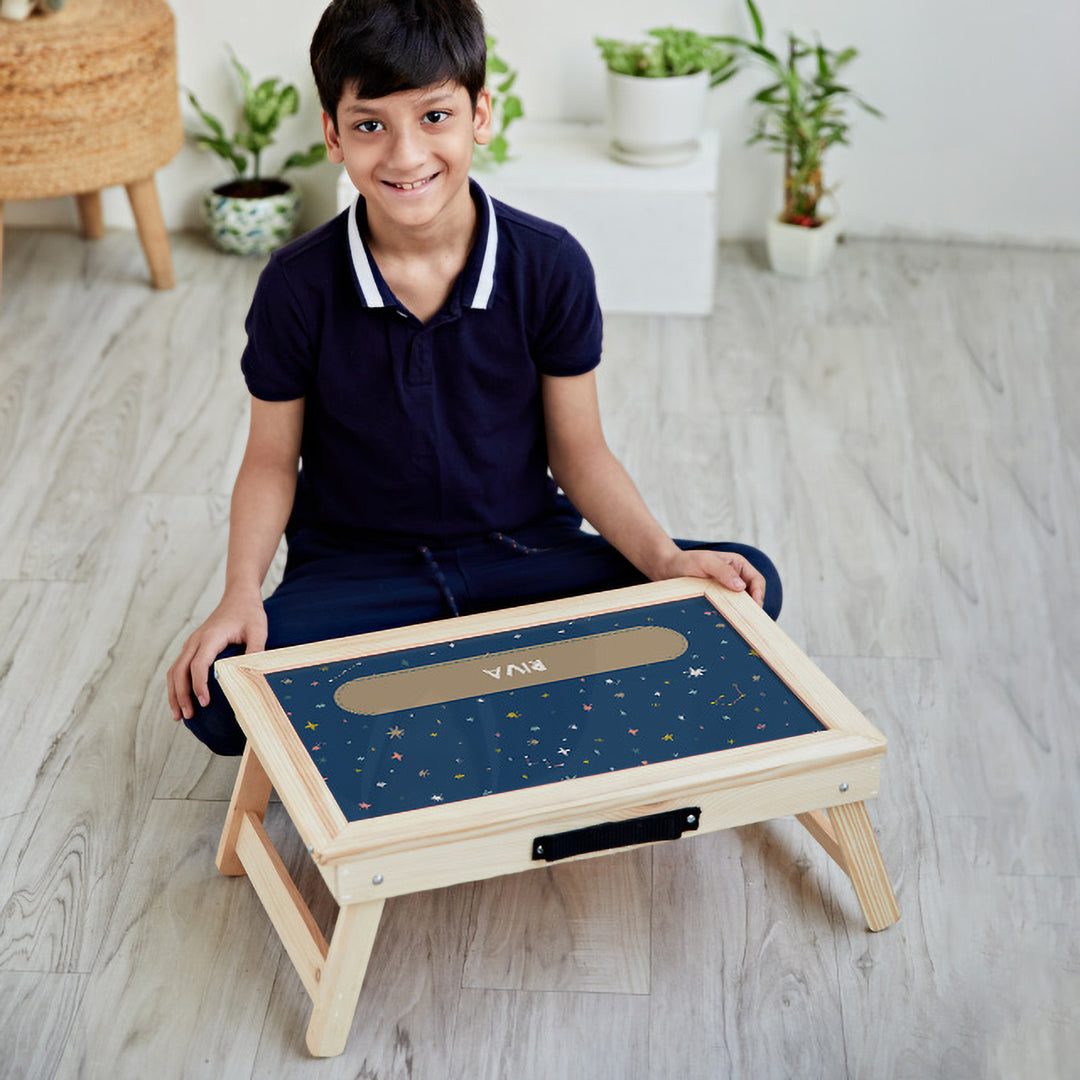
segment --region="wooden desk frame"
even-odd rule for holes
[[[531,849],[535,837],[694,806],[701,807],[700,833],[791,815],[795,815],[850,878],[869,929],[882,930],[899,919],[899,910],[864,804],[876,795],[886,740],[746,594],[733,593],[704,580],[688,578],[222,660],[214,670],[248,738],[220,842],[216,865],[226,875],[248,875],[314,1004],[306,1041],[313,1056],[333,1056],[344,1049],[386,898],[536,868]],[[274,672],[701,596],[705,596],[827,729],[814,733],[349,823],[263,676]],[[272,788],[276,790],[340,909],[330,942],[326,941],[264,829],[263,820]]]

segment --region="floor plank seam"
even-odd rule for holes
[[[833,662],[879,662],[883,663],[898,662],[940,662],[947,659],[943,654],[905,654],[897,653],[869,655],[870,654],[832,652],[828,653],[807,652],[807,654],[816,664],[823,665]]]

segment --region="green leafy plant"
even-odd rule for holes
[[[220,120],[203,108],[193,92],[187,91],[188,100],[203,123],[205,131],[188,132],[195,142],[216,154],[231,168],[236,182],[241,182],[255,194],[268,185],[281,185],[280,176],[289,169],[309,167],[327,159],[324,141],[314,142],[307,150],[290,154],[272,178],[263,177],[262,154],[275,143],[277,131],[282,121],[299,111],[299,93],[296,87],[275,77],[256,84],[247,69],[230,50],[230,59],[238,80],[241,93],[242,109],[240,121],[231,137]],[[240,195],[240,191],[234,190],[231,194]]]
[[[720,44],[720,38],[702,35],[692,30],[665,27],[649,30],[648,35],[654,40],[642,42],[627,42],[615,39],[596,37],[594,41],[608,69],[617,74],[649,78],[659,78],[683,76],[705,71],[710,75],[710,87],[716,86],[730,78],[737,71],[734,52]]]
[[[493,134],[489,144],[476,149],[473,160],[481,165],[490,164],[501,164],[509,159],[509,143],[506,133],[511,124],[525,114],[520,97],[511,92],[519,73],[493,50],[498,40],[487,34],[487,66],[486,85],[491,94]]]
[[[756,37],[750,40],[728,35],[718,38],[752,61],[764,66],[775,79],[751,99],[762,108],[748,143],[764,142],[785,157],[783,222],[809,227],[820,226],[819,203],[832,190],[824,186],[823,169],[826,150],[836,144],[848,145],[847,105],[853,104],[875,116],[883,115],[841,81],[841,72],[857,57],[857,49],[849,47],[835,52],[818,42],[810,44],[788,31],[786,58],[766,47],[764,23],[753,0],[745,0]]]

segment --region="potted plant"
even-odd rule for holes
[[[491,35],[487,35],[486,86],[491,96],[492,120],[492,138],[488,144],[474,148],[473,163],[483,169],[505,163],[509,158],[509,142],[506,134],[510,124],[525,115],[521,100],[512,90],[519,73],[493,50],[497,42]]]
[[[27,18],[35,10],[46,14],[61,10],[65,5],[66,0],[0,0],[0,17],[16,21]]]
[[[288,155],[275,176],[263,176],[262,153],[274,144],[280,122],[299,110],[299,94],[295,86],[272,77],[255,85],[248,71],[230,51],[230,59],[240,85],[242,100],[242,118],[234,134],[229,137],[222,122],[205,110],[191,91],[186,94],[206,130],[190,133],[195,142],[217,154],[231,168],[234,178],[211,189],[203,197],[202,210],[214,243],[223,251],[238,254],[266,254],[285,243],[293,234],[301,202],[298,190],[282,177],[288,169],[308,167],[326,159],[325,143],[320,140],[306,150]]]
[[[767,223],[767,246],[771,266],[779,272],[810,277],[827,263],[835,246],[840,220],[838,214],[823,216],[822,200],[833,191],[824,184],[824,157],[830,146],[848,143],[847,105],[854,104],[876,117],[883,115],[840,81],[841,71],[857,57],[856,49],[829,50],[820,43],[810,44],[788,31],[786,58],[767,48],[763,22],[753,0],[745,0],[755,33],[754,41],[726,35],[720,39],[768,70],[773,80],[752,99],[761,108],[749,144],[765,142],[773,151],[784,154],[783,211]]]
[[[691,30],[668,27],[648,30],[649,42],[630,42],[598,37],[594,39],[607,68],[607,108],[611,155],[627,163],[645,165],[672,165],[687,161],[695,154],[703,127],[708,90],[729,79],[736,72],[735,55],[715,37],[705,36]]]

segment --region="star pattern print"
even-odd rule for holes
[[[358,820],[716,751],[824,730],[823,726],[703,596],[694,598],[333,663],[268,674],[267,681],[348,820]],[[592,675],[488,691],[484,695],[370,716],[345,711],[334,702],[335,687],[351,679],[514,650],[527,660],[530,647],[629,628],[659,625],[679,632],[689,645],[676,659]]]

